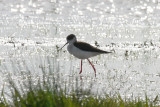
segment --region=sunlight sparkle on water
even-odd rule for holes
[[[1,49],[0,54],[2,58],[0,60],[0,70],[4,73],[14,73],[11,71],[27,72],[27,70],[31,71],[35,81],[38,81],[37,76],[42,77],[42,68],[49,72],[50,68],[54,71],[59,81],[58,81],[62,86],[73,87],[77,86],[82,87],[87,90],[91,90],[92,93],[102,95],[105,93],[119,93],[123,96],[132,96],[136,97],[142,95],[146,92],[149,96],[154,97],[160,91],[160,87],[156,84],[160,84],[159,80],[160,76],[159,77],[160,49],[160,36],[159,23],[160,21],[159,6],[156,0],[148,1],[150,0],[119,0],[115,1],[111,0],[106,1],[102,0],[101,2],[90,0],[83,1],[79,0],[76,1],[72,0],[58,0],[45,1],[37,0],[21,1],[15,0],[16,2],[12,3],[8,0],[3,1],[3,6],[0,2],[0,14],[1,12],[0,21],[1,26],[0,33],[1,33],[0,44]],[[98,56],[91,59],[97,70],[97,76],[95,79],[93,70],[86,60],[84,62],[83,74],[79,75],[80,67],[80,60],[70,55],[67,51],[65,46],[60,52],[59,50],[66,42],[66,36],[72,33],[75,34],[79,40],[87,42],[101,49],[114,52],[111,54]],[[19,76],[18,75],[14,80],[25,79]],[[82,76],[83,81],[79,80]],[[71,89],[66,89],[70,92],[71,92]],[[0,82],[3,82],[3,78]]]

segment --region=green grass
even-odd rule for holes
[[[45,80],[44,78],[48,77],[44,74],[43,79],[39,80],[36,85],[34,84],[33,86],[33,81],[31,77],[32,76],[28,76],[27,83],[26,81],[21,84],[17,85],[11,78],[10,76],[8,80],[11,94],[11,96],[10,96],[13,102],[8,102],[6,97],[5,96],[4,89],[6,88],[3,88],[1,95],[1,100],[0,98],[1,104],[0,102],[0,107],[9,107],[7,106],[16,107],[159,107],[155,105],[158,103],[158,96],[153,100],[155,101],[151,101],[146,97],[144,101],[138,98],[134,100],[126,99],[122,99],[120,95],[111,96],[107,95],[105,97],[95,96],[90,93],[88,93],[84,90],[78,90],[71,92],[73,93],[68,93],[64,90],[55,82],[55,78],[52,78],[52,82],[51,83],[50,79]],[[27,88],[28,89],[27,91],[23,90]]]
[[[54,72],[49,71],[51,72],[46,73],[45,70],[41,70],[43,71],[43,76],[36,81],[35,81],[30,72],[28,74],[24,74],[20,72],[21,78],[25,78],[25,81],[19,81],[13,80],[11,76],[9,74],[8,79],[8,86],[4,86],[3,87],[0,98],[0,107],[158,107],[159,101],[158,96],[152,101],[146,96],[143,100],[139,98],[131,99],[128,98],[124,99],[119,94],[112,96],[107,94],[103,97],[94,95],[88,90],[78,89],[80,88],[73,89],[71,93],[66,92],[66,87],[62,88],[57,81],[59,81],[58,78],[56,80]],[[6,87],[10,90],[10,94],[6,94],[5,89],[6,91]],[[7,99],[10,98],[11,102]],[[59,75],[56,75],[56,77],[59,77]]]

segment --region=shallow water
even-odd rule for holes
[[[47,68],[50,63],[51,68],[54,69],[58,68],[60,76],[60,84],[67,84],[68,87],[74,86],[77,78],[79,82],[79,85],[85,89],[91,89],[92,92],[99,95],[120,93],[124,97],[144,97],[146,93],[150,98],[154,98],[159,94],[160,90],[159,82],[160,76],[159,66],[160,60],[160,42],[160,32],[159,28],[160,6],[159,1],[153,0],[109,0],[107,1],[103,0],[99,1],[87,0],[45,0],[15,0],[14,2],[10,0],[0,1],[0,57],[0,68],[2,75],[9,72],[13,73],[17,71],[23,72],[30,71],[40,76],[41,67],[45,67]],[[57,51],[66,41],[66,36],[71,33],[76,34],[78,39],[79,40],[87,42],[102,49],[113,52],[112,54],[96,56],[90,59],[94,64],[97,71],[97,76],[95,79],[93,70],[86,60],[84,63],[82,75],[79,75],[80,67],[80,60],[72,56],[66,51],[66,47],[61,51]],[[3,76],[0,81],[3,85],[5,81],[5,76]],[[15,81],[21,78],[15,76]],[[82,80],[79,80],[81,76]]]

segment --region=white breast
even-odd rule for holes
[[[71,44],[70,43],[67,47],[67,49],[69,52],[71,54],[80,59],[86,59],[97,55],[101,53],[94,52],[90,52],[81,50],[73,45]]]

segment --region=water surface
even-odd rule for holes
[[[125,97],[141,97],[145,96],[145,92],[150,98],[155,98],[155,96],[159,94],[160,90],[159,82],[160,76],[159,70],[160,56],[159,57],[160,49],[160,38],[159,33],[160,35],[159,24],[160,26],[159,12],[160,6],[158,1],[154,0],[107,0],[96,1],[90,0],[46,0],[15,0],[14,2],[10,0],[3,1],[0,1],[0,44],[0,69],[3,77],[0,80],[1,84],[5,83],[5,78],[4,74],[17,72],[26,72],[30,71],[37,76],[42,76],[41,70],[44,68],[49,71],[49,67],[59,74],[59,81],[62,86],[66,85],[70,92],[70,87],[75,86],[78,79],[78,86],[82,87],[86,90],[88,89],[96,95],[113,94],[119,93]],[[61,51],[57,51],[66,41],[66,36],[72,33],[77,35],[78,40],[84,41],[98,47],[98,48],[113,52],[112,54],[96,56],[91,59],[97,71],[97,76],[95,79],[93,70],[86,60],[84,60],[83,72],[79,76],[80,66],[80,60],[72,56],[66,51],[66,47]],[[15,80],[21,79],[18,75],[14,75]],[[59,71],[56,71],[57,67]]]

